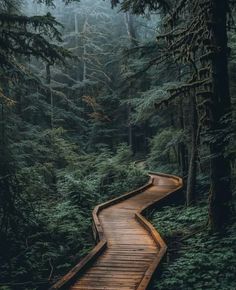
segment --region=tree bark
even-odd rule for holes
[[[137,46],[138,44],[137,37],[136,39],[136,34],[134,26],[133,16],[130,12],[126,12],[128,13],[125,13],[125,22],[127,30],[127,33],[129,37],[131,45],[131,47]]]
[[[77,11],[75,11],[74,18],[74,24],[75,40],[75,44],[76,50],[75,50],[77,55],[79,55],[79,33],[78,26],[79,28],[78,21],[78,16]],[[80,76],[79,71],[79,69],[77,69],[76,74],[76,80],[79,80]]]
[[[88,25],[88,21],[87,14],[85,20],[86,21],[84,21],[82,33],[83,37],[83,53],[82,57],[83,61],[83,77],[82,81],[86,81],[87,79],[87,64],[86,60],[87,56],[87,42],[86,37]]]
[[[196,197],[195,190],[196,183],[197,165],[197,128],[198,126],[196,106],[196,99],[195,95],[191,95],[190,102],[190,114],[191,118],[190,123],[191,123],[190,127],[191,133],[191,142],[190,159],[188,171],[187,185],[186,196],[186,200],[187,206],[188,206],[195,202]]]
[[[125,13],[125,22],[127,30],[127,33],[129,37],[130,41],[130,46],[131,48],[137,45],[137,42],[135,30],[133,22],[133,16],[130,12],[126,12],[128,13]],[[131,105],[129,104],[128,103],[127,108],[128,132],[128,143],[130,147],[131,147],[133,152],[135,151],[134,144],[134,137],[133,126],[131,122]],[[129,90],[129,95],[131,94],[131,90]]]
[[[178,144],[178,159],[179,167],[181,171],[181,175],[184,176],[187,174],[188,167],[187,149],[185,144],[183,141]],[[179,126],[181,130],[183,130],[185,129],[184,120],[183,106],[183,102],[181,98],[180,99],[178,116],[179,122]]]
[[[53,129],[54,125],[54,101],[52,92],[51,87],[51,74],[50,65],[48,62],[46,65],[46,84],[50,85],[49,86],[50,92],[50,98],[51,112],[51,116],[50,121],[51,125],[51,129]]]
[[[210,97],[209,108],[209,126],[210,132],[213,142],[210,143],[210,154],[211,158],[210,162],[211,170],[211,189],[209,199],[209,225],[213,231],[218,230],[223,227],[228,220],[230,215],[230,203],[232,198],[231,187],[231,174],[230,161],[225,155],[228,143],[226,139],[228,126],[230,126],[230,122],[222,122],[222,118],[231,113],[231,102],[229,90],[228,62],[227,31],[226,25],[227,17],[228,1],[224,1],[212,0],[212,10],[209,16],[211,26],[210,30],[212,37],[213,50],[212,48],[213,56],[211,61],[212,73],[212,88],[213,92]]]

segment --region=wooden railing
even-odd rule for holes
[[[161,261],[165,255],[167,251],[167,246],[166,244],[160,235],[150,222],[143,216],[144,212],[154,205],[153,201],[149,204],[144,206],[139,212],[135,214],[135,216],[137,220],[147,231],[151,236],[159,248],[160,249],[156,257],[145,273],[142,280],[137,289],[138,290],[143,290],[147,289],[148,286],[152,278],[152,277]],[[154,175],[161,176],[177,180],[178,184],[178,187],[169,192],[162,199],[167,197],[174,193],[176,193],[181,190],[182,190],[183,184],[182,178],[181,178],[177,176],[160,173],[157,173],[149,172],[150,175]],[[161,200],[157,200],[155,203],[157,203]]]
[[[183,184],[182,179],[176,176],[159,173],[155,173],[149,172],[150,178],[149,182],[145,185],[137,189],[122,195],[118,197],[106,202],[99,205],[95,207],[92,214],[93,218],[93,233],[97,244],[89,254],[83,259],[73,268],[55,284],[49,290],[62,290],[67,288],[77,279],[83,274],[85,270],[89,268],[92,264],[103,252],[107,247],[107,241],[101,224],[98,216],[101,211],[106,208],[118,203],[122,201],[130,198],[144,191],[153,185],[154,178],[150,176],[152,175],[161,176],[178,180],[178,186],[167,194],[168,195],[178,191],[182,188]],[[146,220],[142,214],[151,206],[159,201],[155,202],[151,202],[135,214],[137,221],[147,230],[148,234],[152,236],[153,239],[158,246],[160,250],[157,256],[144,275],[142,280],[140,284],[137,289],[142,290],[146,289],[151,280],[152,276],[161,260],[165,254],[167,250],[167,246],[159,234],[151,224],[151,223]],[[166,196],[162,197],[165,198]]]

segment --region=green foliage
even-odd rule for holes
[[[68,167],[68,172],[65,176],[64,170],[60,170],[57,177],[58,179],[58,191],[63,195],[69,195],[75,203],[82,208],[86,207],[90,208],[97,203],[101,202],[130,190],[145,183],[147,179],[141,170],[137,169],[131,161],[132,159],[132,155],[130,149],[125,145],[119,146],[115,155],[105,148],[100,154],[91,154],[83,155],[78,158],[78,163]],[[130,180],[127,185],[126,180]]]
[[[138,46],[129,51],[132,41],[123,14],[119,14],[102,0],[89,0],[64,7],[73,0],[58,1],[48,0],[25,1],[27,6],[21,6],[22,0],[0,0],[0,182],[0,289],[10,290],[31,289],[45,289],[80,260],[93,246],[91,227],[91,212],[94,206],[144,184],[148,180],[145,172],[134,165],[133,153],[143,155],[147,149],[147,141],[150,137],[150,151],[147,162],[151,170],[174,172],[178,171],[179,145],[183,143],[188,144],[189,140],[184,128],[188,128],[188,101],[172,104],[166,90],[180,86],[180,73],[189,77],[189,68],[174,63],[170,57],[162,59],[162,55],[166,48],[161,41],[155,42],[155,31],[161,19],[155,14],[147,19],[134,17],[135,41]],[[169,268],[164,271],[170,282],[163,280],[159,289],[169,289],[169,282],[175,289],[189,289],[192,267],[207,269],[205,264],[206,252],[200,253],[200,242],[209,240],[208,251],[218,253],[214,258],[219,264],[220,248],[213,245],[217,241],[223,248],[223,241],[209,237],[206,233],[200,233],[183,241],[179,252],[183,258],[177,266],[168,265],[175,275],[170,275]],[[185,235],[206,222],[207,206],[203,202],[199,207],[183,208],[166,208],[161,216],[155,214],[155,222],[167,239]],[[131,9],[136,13],[142,13],[147,9],[154,10],[167,1],[112,1],[114,5],[120,2],[123,10]],[[208,185],[205,179],[209,169],[205,164],[201,165],[203,174],[201,187],[205,189]],[[235,145],[232,141],[230,148],[232,167],[235,166]],[[182,265],[187,269],[182,280],[178,273]],[[230,227],[227,238],[229,244],[234,240]],[[128,133],[132,139],[132,148],[122,143],[128,143]],[[184,246],[193,248],[192,252],[184,251]],[[177,111],[183,105],[182,115],[178,116]],[[228,284],[221,289],[227,289],[232,281],[225,280]],[[233,140],[235,123],[230,130]],[[218,272],[210,259],[212,270]],[[184,119],[181,130],[179,117]],[[236,58],[232,54],[232,67]],[[177,76],[179,81],[170,83]],[[65,58],[73,54],[77,58]]]
[[[133,120],[135,123],[142,122],[148,120],[154,115],[156,114],[156,110],[155,105],[159,102],[157,101],[164,100],[168,95],[168,94],[165,87],[161,88],[157,87],[159,88],[153,88],[142,93],[140,98],[133,98],[131,102],[131,103],[134,107],[135,110],[133,114]]]
[[[15,213],[10,213],[11,221],[7,230],[3,229],[0,236],[4,237],[1,241],[1,282],[8,282],[31,281],[32,285],[40,281],[47,285],[47,278],[55,279],[66,272],[82,258],[93,246],[93,241],[91,233],[91,210],[99,203],[105,201],[144,184],[148,180],[142,170],[136,168],[132,161],[132,154],[130,148],[123,144],[118,147],[115,154],[105,147],[98,153],[87,154],[80,152],[76,145],[69,141],[65,130],[58,128],[51,130],[47,129],[36,135],[31,135],[30,139],[22,141],[14,150],[20,147],[24,154],[29,147],[34,157],[34,162],[27,158],[28,154],[25,154],[19,158],[22,166],[17,169],[17,183],[19,190],[19,195],[15,197]],[[4,212],[0,207],[0,221],[3,222]],[[7,247],[11,251],[6,251]]]
[[[17,5],[21,5],[19,1],[6,1],[4,0],[0,10],[0,31],[1,35],[0,40],[0,62],[2,69],[6,70],[10,69],[14,69],[15,73],[19,72],[28,75],[16,59],[16,57],[24,57],[29,58],[33,56],[42,59],[46,62],[53,63],[57,61],[64,62],[65,58],[71,56],[71,53],[63,48],[57,43],[62,41],[61,34],[58,29],[59,23],[49,12],[43,16],[33,16],[29,17],[21,14]]]
[[[235,220],[232,220],[232,224],[228,226],[224,234],[213,234],[208,231],[207,226],[208,211],[207,208],[207,200],[205,196],[204,199],[200,200],[196,205],[187,208],[183,206],[166,206],[156,212],[153,217],[153,223],[161,234],[167,241],[169,248],[168,258],[169,262],[164,262],[162,274],[153,284],[152,289],[164,290],[189,289],[207,289],[211,290],[222,289],[230,290],[236,287],[235,279],[236,265],[235,247],[236,241],[236,233],[235,235],[236,225]]]
[[[158,169],[162,169],[163,171],[163,165],[165,170],[171,170],[172,172],[176,171],[177,167],[177,148],[178,144],[182,142],[184,139],[185,135],[183,131],[172,128],[167,128],[156,134],[150,141],[150,152],[149,156],[147,160],[147,163],[152,170]],[[164,166],[169,165],[166,167]]]

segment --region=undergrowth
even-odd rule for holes
[[[225,290],[231,290],[236,289],[236,257],[235,253],[236,247],[236,223],[235,218],[222,234],[213,234],[208,231],[207,226],[207,198],[203,198],[195,205],[190,207],[180,206],[166,206],[154,213],[152,221],[160,233],[165,239],[168,245],[168,254],[162,266],[161,276],[155,278],[152,288],[154,290],[190,290],[194,289],[199,290],[216,290],[220,289]]]
[[[136,167],[132,159],[132,153],[129,147],[122,145],[118,146],[117,151],[113,152],[105,148],[95,154],[79,154],[74,146],[55,135],[54,150],[50,153],[51,158],[50,162],[46,159],[29,166],[22,167],[17,173],[18,182],[20,187],[15,206],[17,210],[9,216],[9,227],[0,231],[0,290],[7,290],[44,290],[72,268],[95,245],[92,237],[91,216],[92,209],[98,204],[143,185],[148,179],[144,171]],[[2,217],[0,214],[0,223]]]

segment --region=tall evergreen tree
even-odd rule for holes
[[[209,214],[209,221],[210,227],[214,230],[219,229],[226,221],[230,215],[231,189],[230,178],[231,180],[230,164],[226,155],[227,143],[227,128],[230,123],[231,100],[229,95],[228,60],[227,18],[230,7],[230,1],[205,0],[189,1],[177,1],[174,6],[172,1],[112,1],[113,6],[120,2],[122,7],[126,11],[130,9],[135,13],[142,14],[149,10],[161,9],[166,16],[163,22],[163,33],[157,37],[159,41],[162,39],[166,40],[167,48],[162,57],[168,56],[173,57],[175,61],[191,64],[193,73],[189,80],[179,87],[170,91],[170,100],[179,96],[195,94],[198,99],[197,104],[201,103],[205,116],[204,121],[208,136],[208,140],[210,156],[211,172],[210,176],[211,182]]]

